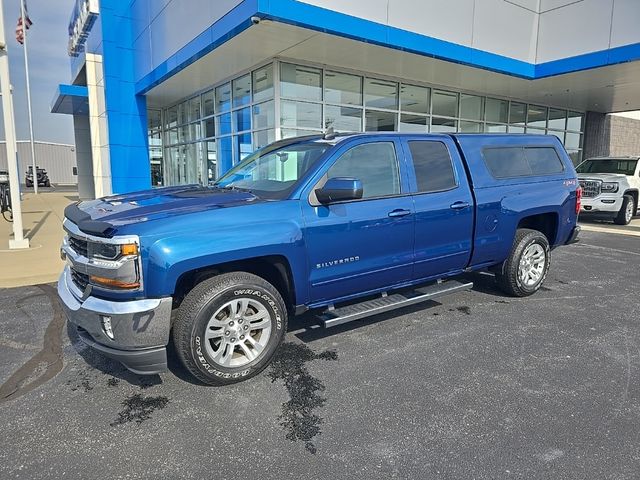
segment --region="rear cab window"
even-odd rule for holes
[[[430,140],[410,140],[407,142],[412,156],[416,179],[417,187],[417,193],[432,193],[450,190],[457,187],[457,182],[451,157],[448,148],[443,142]]]
[[[564,172],[564,165],[555,148],[550,146],[510,146],[508,147],[487,147],[483,149],[482,154],[485,164],[493,177],[497,179],[502,179],[522,177],[544,176],[558,174]]]

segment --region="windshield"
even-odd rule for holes
[[[219,179],[213,186],[221,188],[236,188],[242,190],[248,190],[258,196],[273,199],[285,199],[293,189],[298,181],[332,144],[308,141],[298,143],[288,144],[276,143],[255,152]]]
[[[615,174],[634,175],[638,159],[624,159],[606,158],[604,159],[594,159],[588,160],[579,165],[576,170],[579,173],[608,173]]]

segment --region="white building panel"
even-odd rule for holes
[[[616,0],[614,4],[613,18],[611,32],[611,48],[629,44],[640,43],[640,0]]]
[[[319,7],[362,18],[383,24],[387,24],[388,18],[387,13],[390,6],[396,3],[402,3],[402,0],[398,0],[391,2],[387,0],[351,0],[347,1],[341,0],[302,0],[302,2],[314,5]],[[424,2],[417,2],[421,3],[424,9]]]

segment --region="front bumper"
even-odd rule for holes
[[[104,355],[120,362],[131,371],[138,374],[156,374],[167,370],[166,346],[169,338],[172,302],[172,297],[127,301],[109,301],[90,296],[83,298],[82,293],[72,282],[69,266],[67,266],[58,280],[58,293],[64,310],[70,322],[77,326],[81,340]],[[103,324],[107,318],[110,322],[113,339],[108,335]]]
[[[614,215],[618,213],[622,207],[623,197],[617,194],[603,194],[592,198],[587,198],[583,197],[581,200],[581,214],[589,214]]]

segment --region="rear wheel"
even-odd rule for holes
[[[631,221],[635,213],[636,207],[634,198],[630,195],[624,195],[622,205],[620,210],[617,215],[614,219],[614,223],[620,225],[628,225]]]
[[[496,275],[496,279],[499,286],[504,292],[513,296],[522,297],[531,295],[540,289],[546,277],[550,264],[550,250],[549,243],[545,235],[536,230],[518,228],[510,255],[503,264],[501,269]]]
[[[277,289],[260,277],[244,272],[235,272],[220,275],[206,280],[199,284],[186,296],[179,309],[173,328],[173,337],[178,356],[190,373],[206,384],[219,385],[235,383],[249,378],[259,373],[269,364],[286,331],[287,314],[284,302]]]

